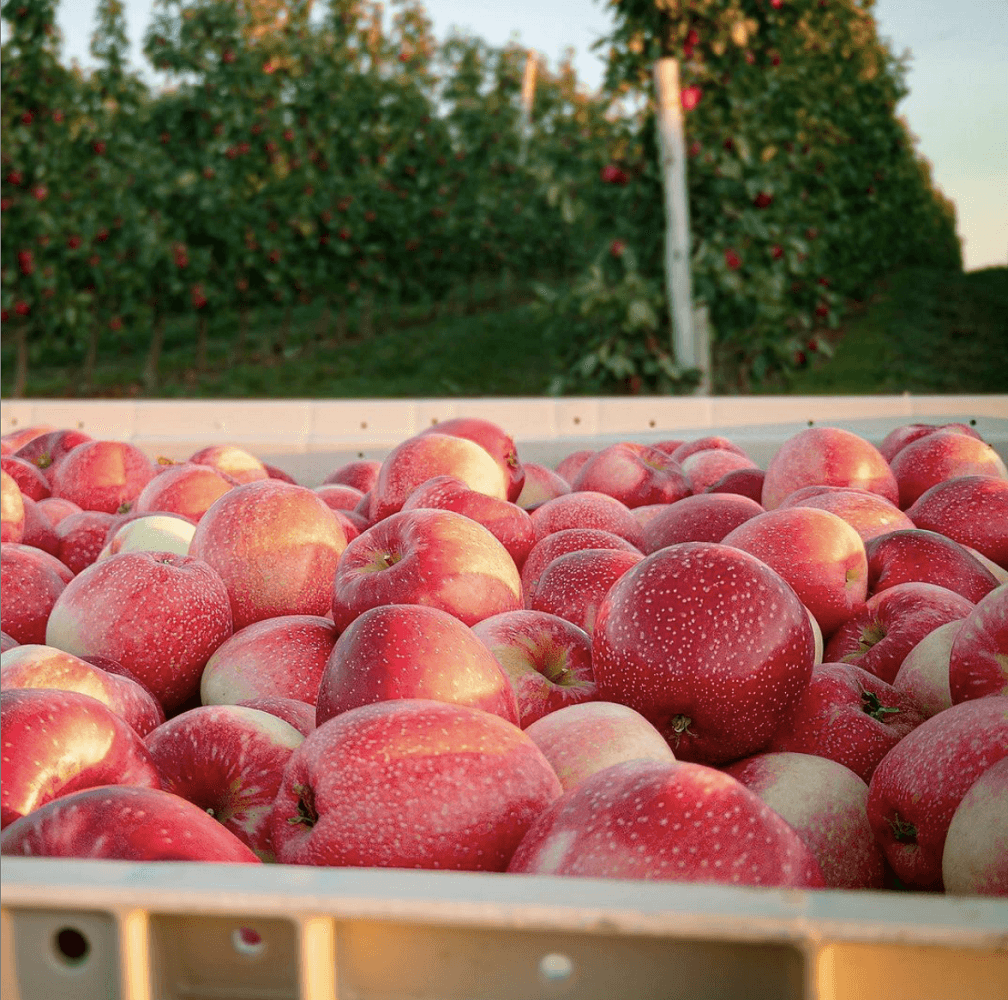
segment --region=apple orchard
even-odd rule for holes
[[[678,58],[687,150],[694,300],[709,307],[715,350],[755,381],[829,348],[820,332],[838,323],[848,298],[864,294],[876,277],[906,264],[960,267],[953,206],[933,188],[928,167],[894,108],[905,91],[902,65],[878,38],[867,0],[769,0],[615,1],[605,85],[594,94],[580,86],[570,62],[539,68],[527,138],[521,142],[520,94],[527,53],[458,35],[438,42],[420,3],[396,2],[389,18],[370,0],[291,1],[268,30],[254,19],[255,5],[208,0],[159,2],[143,50],[172,85],[153,92],[131,68],[120,0],[100,0],[91,48],[98,68],[88,73],[60,64],[54,0],[4,0],[2,200],[2,316],[18,348],[16,392],[24,392],[30,364],[56,347],[76,353],[87,381],[98,354],[113,354],[126,342],[148,345],[147,392],[155,391],[165,319],[190,317],[195,364],[204,363],[208,317],[232,317],[236,342],[251,311],[320,301],[333,316],[395,304],[434,304],[477,278],[507,275],[552,282],[546,301],[567,387],[609,392],[682,391],[693,383],[671,355],[663,276],[662,200],[650,69],[660,55]]]
[[[785,439],[763,469],[739,443],[721,436],[612,443],[568,453],[553,468],[523,458],[507,429],[480,417],[453,417],[400,441],[383,456],[316,469],[309,484],[229,443],[205,446],[179,462],[150,456],[132,443],[38,425],[4,435],[0,476],[0,713],[3,735],[1,851],[4,855],[462,870],[826,889],[900,890],[1008,896],[1008,467],[969,423],[896,425],[878,444],[841,428],[811,426]]]

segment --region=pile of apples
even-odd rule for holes
[[[382,461],[352,460],[311,489],[233,445],[205,448],[183,462],[153,460],[132,444],[39,426],[2,438],[2,853],[6,855],[451,869],[817,888],[899,888],[1008,895],[1008,469],[971,426],[905,424],[876,445],[846,429],[811,427],[787,439],[764,469],[725,437],[621,443],[568,455],[554,469],[521,459],[507,430],[480,418],[458,418],[404,440]]]

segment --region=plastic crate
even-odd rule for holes
[[[1008,996],[1008,901],[912,893],[767,890],[706,885],[457,873],[3,858],[1,1000],[56,998],[320,1000],[454,1000],[458,998],[644,998],[826,1000],[1006,1000]],[[904,397],[208,402],[42,401],[3,402],[2,432],[38,424],[81,428],[94,436],[131,440],[151,455],[181,459],[209,443],[236,443],[312,486],[350,457],[381,457],[407,436],[448,417],[470,415],[493,419],[513,433],[522,459],[553,464],[570,451],[623,439],[654,440],[723,434],[738,442],[763,466],[784,439],[812,423],[850,428],[877,443],[893,427],[910,422],[976,421],[976,429],[1008,458],[1008,397]]]

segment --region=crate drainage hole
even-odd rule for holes
[[[249,927],[241,927],[234,930],[231,937],[233,949],[239,954],[246,957],[258,957],[265,951],[266,943],[259,932]]]
[[[566,955],[559,953],[548,953],[539,961],[539,973],[542,979],[548,982],[565,982],[572,976],[574,966],[572,960]]]
[[[56,933],[53,940],[58,958],[65,965],[74,967],[83,964],[87,959],[91,948],[90,943],[85,935],[74,927],[64,927]]]

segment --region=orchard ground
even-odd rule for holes
[[[562,364],[553,353],[530,285],[485,279],[440,304],[384,311],[379,304],[372,317],[325,315],[320,303],[284,311],[260,310],[250,316],[244,334],[237,314],[210,316],[203,364],[199,363],[195,323],[191,316],[167,322],[158,384],[148,390],[143,377],[150,331],[128,330],[103,335],[91,385],[82,384],[82,352],[36,347],[31,354],[26,393],[32,397],[401,398],[432,396],[540,396],[548,394]],[[903,270],[880,280],[866,301],[850,303],[842,327],[822,334],[835,351],[831,359],[809,350],[795,373],[756,384],[746,381],[729,359],[716,352],[713,382],[715,393],[855,394],[1000,393],[1008,391],[1008,267],[966,273],[926,269]],[[13,324],[7,323],[2,345],[2,390],[9,397],[15,374]]]

